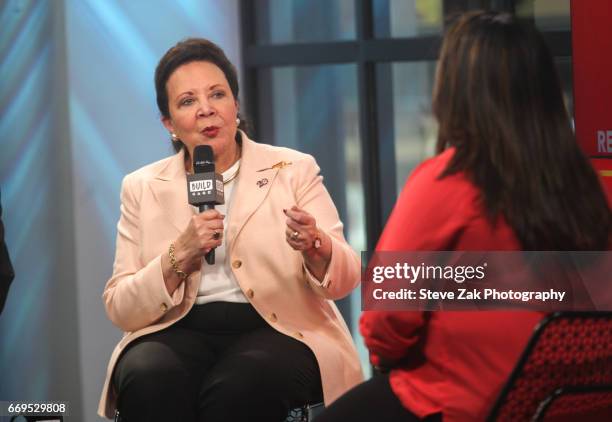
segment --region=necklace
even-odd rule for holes
[[[229,177],[228,178],[228,179],[223,181],[223,185],[225,186],[226,185],[232,181],[238,176],[240,168],[240,163],[237,169],[234,173],[234,174]]]

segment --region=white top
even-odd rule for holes
[[[224,185],[224,196],[225,204],[214,207],[225,216],[223,223],[224,229],[223,241],[220,247],[215,249],[215,265],[210,265],[202,258],[201,277],[200,284],[195,302],[197,304],[202,304],[221,301],[226,302],[247,303],[248,301],[239,286],[231,270],[229,259],[226,255],[226,246],[225,239],[227,239],[226,232],[228,225],[228,219],[231,202],[233,188],[237,180],[235,179]],[[231,178],[239,170],[240,159],[234,165],[225,171],[222,175],[224,180]],[[198,208],[193,207],[196,213]]]

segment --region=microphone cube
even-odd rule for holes
[[[187,177],[188,203],[192,205],[197,206],[208,204],[213,204],[217,205],[224,204],[224,198],[223,179],[221,175],[213,172],[204,172],[202,173],[188,174]]]

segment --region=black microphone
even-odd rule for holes
[[[187,175],[188,200],[190,205],[198,206],[200,212],[210,209],[214,209],[216,205],[224,204],[224,198],[223,181],[222,176],[216,173],[212,147],[208,145],[199,145],[195,147],[193,155],[193,166],[194,174]],[[215,250],[211,249],[205,256],[206,262],[210,265],[215,264]]]

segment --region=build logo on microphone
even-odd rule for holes
[[[187,190],[189,204],[196,206],[207,204],[224,204],[223,180],[221,175],[216,174],[213,172],[208,172],[204,173],[187,174]]]
[[[209,179],[204,180],[195,180],[189,182],[189,188],[190,194],[198,196],[203,195],[211,195],[213,188],[213,180]]]

